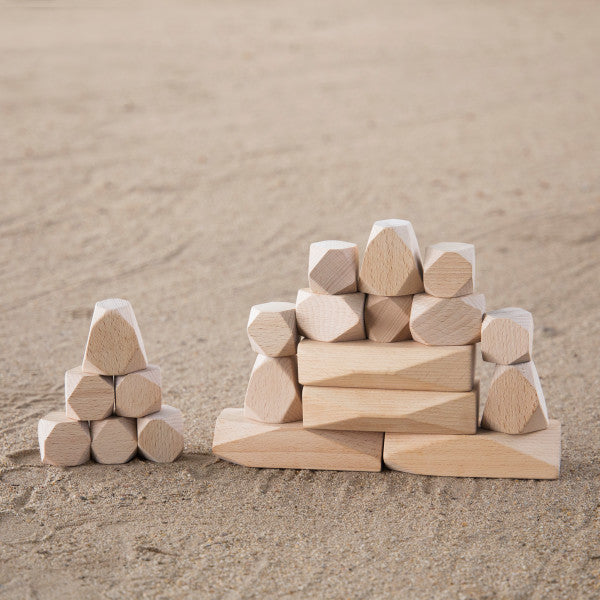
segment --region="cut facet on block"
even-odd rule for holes
[[[64,412],[55,411],[45,416],[38,422],[38,438],[42,463],[46,464],[65,467],[79,465],[88,461],[90,457],[90,434],[88,422],[69,419]]]
[[[65,405],[67,418],[83,421],[99,420],[108,417],[113,412],[115,394],[113,378],[92,373],[84,373],[80,365],[65,372]]]
[[[357,292],[358,260],[358,249],[356,244],[337,240],[328,240],[310,244],[308,277],[309,281],[309,287],[313,292],[323,294],[341,294]]]
[[[413,296],[384,296],[368,295],[365,304],[365,326],[368,339],[374,341],[387,343],[411,339],[409,322]]]
[[[180,410],[168,405],[163,405],[160,411],[148,415],[137,420],[138,449],[143,456],[149,460],[160,463],[167,463],[172,462],[182,453],[184,446],[184,419]]]
[[[247,327],[248,337],[252,348],[255,352],[273,357],[289,356],[295,354],[298,339],[296,323],[295,304],[287,302],[271,302],[252,306]]]
[[[423,276],[425,292],[435,297],[449,298],[472,294],[474,290],[475,272],[475,249],[473,244],[449,242],[443,242],[429,246],[426,250],[423,268],[424,272]]]
[[[521,308],[511,307],[487,312],[482,324],[481,339],[481,349],[483,361],[506,365],[527,362],[532,360],[533,334],[533,317],[531,313]]]
[[[91,423],[91,447],[92,455],[95,461],[102,464],[122,464],[127,462],[133,458],[137,451],[137,444],[136,423],[135,419],[117,416],[113,416],[101,421],[95,421]]]
[[[160,366],[155,365],[149,365],[146,369],[117,377],[115,381],[115,413],[120,416],[138,418],[160,410],[162,399]]]

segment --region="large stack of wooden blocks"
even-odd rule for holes
[[[251,467],[380,471],[383,463],[390,469],[430,475],[551,479],[558,477],[560,460],[560,423],[548,420],[543,391],[532,358],[533,320],[529,312],[514,308],[486,312],[485,297],[475,292],[475,248],[469,243],[439,243],[427,248],[423,262],[411,222],[394,219],[374,223],[360,268],[357,245],[348,242],[327,241],[311,244],[309,255],[309,287],[298,291],[296,304],[275,302],[252,307],[247,330],[253,350],[259,353],[251,374],[243,409],[227,408],[217,417],[212,452],[226,460]],[[479,385],[475,379],[476,345],[480,340],[483,359],[497,365],[479,424]]]

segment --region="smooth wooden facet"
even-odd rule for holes
[[[384,296],[368,295],[365,304],[365,326],[368,339],[373,341],[386,343],[406,340],[411,338],[409,322],[413,296]]]
[[[298,337],[297,333],[295,304],[287,302],[270,302],[253,306],[250,312],[247,328],[248,337],[253,350],[258,353],[273,357],[289,356],[295,354]]]
[[[489,362],[506,365],[527,362],[532,360],[533,352],[533,331],[534,327],[532,313],[521,308],[510,307],[487,312],[482,324],[481,339],[481,349],[483,360]]]
[[[146,369],[117,377],[115,381],[115,413],[120,416],[138,418],[160,410],[162,399],[160,366],[155,365],[149,365]]]
[[[444,242],[429,246],[426,250],[423,268],[424,272],[423,276],[425,292],[433,296],[445,298],[457,297],[473,293],[475,278],[475,249],[474,244],[449,242]]]
[[[326,240],[310,244],[308,275],[309,287],[313,292],[323,294],[342,294],[357,292],[358,266],[358,249],[356,244],[337,240]]]
[[[97,462],[103,464],[122,464],[127,462],[133,458],[137,451],[137,442],[136,423],[135,419],[117,416],[113,416],[100,421],[93,421],[91,424],[91,450],[93,459]]]
[[[65,467],[79,465],[88,461],[90,457],[90,434],[88,422],[69,419],[64,412],[57,411],[48,414],[38,422],[38,438],[42,463],[46,464]]]
[[[161,463],[173,462],[182,452],[184,447],[184,419],[180,410],[168,405],[163,405],[160,411],[138,419],[137,424],[138,448],[140,453],[149,460]]]
[[[65,400],[66,416],[72,419],[83,421],[99,420],[108,417],[113,411],[115,395],[113,378],[92,373],[84,373],[80,365],[65,372]]]

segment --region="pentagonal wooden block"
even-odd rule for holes
[[[281,423],[297,421],[302,419],[302,409],[300,388],[298,382],[296,356],[291,356],[274,358],[258,354],[250,376],[244,403],[244,413],[246,417],[268,423]]]
[[[489,362],[506,365],[532,361],[533,331],[533,318],[531,313],[521,308],[510,307],[487,312],[483,321],[481,335],[481,348],[483,360]]]
[[[40,420],[38,426],[38,438],[42,463],[58,466],[74,466],[82,464],[88,461],[90,457],[90,433],[88,423],[70,419],[62,412],[51,412]]]
[[[96,462],[104,464],[122,464],[128,462],[137,453],[137,440],[136,423],[135,419],[117,416],[113,416],[100,421],[93,421],[91,424],[91,445],[92,457]]]
[[[483,413],[481,427],[510,434],[520,434],[545,429],[548,425],[547,409],[541,383],[534,363],[531,361],[526,363],[520,363],[516,365],[497,365],[492,379]]]
[[[410,320],[410,328],[413,339],[426,345],[459,345],[474,344],[480,340],[482,321],[485,310],[485,298],[483,294],[475,294],[452,298],[439,298],[426,294],[416,294],[413,299]]]
[[[258,353],[273,357],[295,355],[298,338],[296,323],[296,317],[295,304],[287,302],[270,302],[253,306],[250,312],[247,328],[248,337],[253,350]]]
[[[327,342],[338,342],[365,339],[364,316],[364,310],[365,294],[357,293],[334,295],[317,294],[306,288],[298,291],[296,306],[296,316],[299,332],[307,338]]]
[[[66,415],[71,419],[86,421],[98,420],[106,418],[113,412],[115,392],[113,378],[92,373],[84,373],[80,365],[65,372],[65,395]]]
[[[422,269],[421,256],[416,236],[410,221],[395,219],[376,221],[372,228],[363,259],[359,276],[359,291],[370,294],[384,296],[403,296],[423,292]]]
[[[368,339],[378,342],[388,343],[409,339],[411,338],[409,322],[413,296],[378,296],[369,294],[366,299],[365,308],[365,326]]]
[[[146,354],[136,318],[131,305],[128,301],[120,299],[109,299],[96,303],[86,347],[82,368],[83,372],[97,373],[105,375],[122,375],[146,368],[147,364]]]
[[[145,369],[115,378],[115,413],[120,416],[138,418],[160,410],[162,397],[161,384],[161,370],[157,365],[150,365]]]
[[[163,405],[160,411],[137,419],[138,449],[144,457],[152,461],[162,463],[172,462],[182,453],[184,446],[184,421],[181,411],[169,405]]]
[[[310,289],[315,293],[328,294],[341,294],[357,292],[358,265],[358,249],[356,244],[337,240],[327,240],[310,244],[308,277]]]
[[[433,296],[447,298],[462,296],[473,293],[475,278],[475,249],[473,244],[444,242],[429,246],[426,250],[423,268],[424,291]]]

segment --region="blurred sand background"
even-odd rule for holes
[[[591,598],[600,595],[599,288],[600,277],[600,8],[597,3],[468,3],[211,1],[158,3],[14,2],[3,3],[0,26],[0,598],[343,598]],[[253,359],[244,331],[250,305],[273,299],[294,301],[297,288],[305,286],[308,243],[331,238],[356,241],[363,249],[373,220],[390,217],[411,219],[422,247],[444,239],[476,243],[480,284],[490,308],[514,305],[532,310],[535,320],[535,354],[551,415],[564,423],[562,477],[556,482],[430,478],[387,471],[379,474],[250,470],[211,457],[212,426],[221,408],[241,405]],[[80,362],[94,302],[115,295],[133,302],[151,361],[163,368],[164,400],[186,411],[186,454],[172,466],[136,461],[121,466],[41,467],[36,438],[37,419],[63,403],[63,372]],[[479,364],[484,391],[492,368]]]

